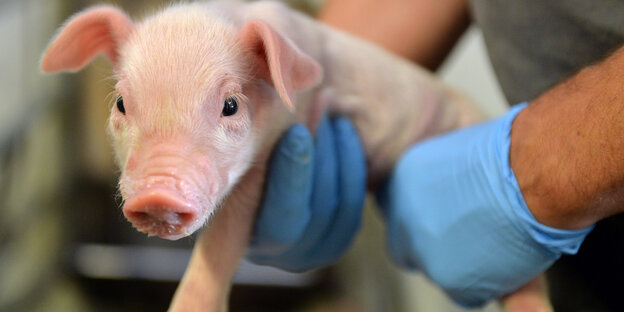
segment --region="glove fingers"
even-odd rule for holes
[[[274,248],[272,253],[249,258],[258,263],[275,265],[283,269],[294,271],[301,271],[327,264],[333,261],[346,249],[360,225],[362,208],[366,190],[366,164],[362,147],[357,134],[351,123],[344,119],[338,120],[332,125],[325,116],[319,126],[315,139],[314,168],[309,168],[313,173],[313,177],[305,177],[306,181],[311,181],[311,195],[293,194],[300,197],[290,199],[301,206],[309,208],[304,230],[300,232],[299,239],[288,245],[284,244],[279,245],[280,249]],[[267,217],[265,227],[276,226],[267,220],[283,220],[284,218],[273,213],[281,211],[273,209],[271,213],[261,214],[260,218]],[[266,200],[273,198],[272,190],[267,188]],[[273,232],[282,233],[283,229],[264,230],[269,233]],[[283,194],[284,189],[277,189],[274,194]],[[269,172],[269,182],[272,177]]]
[[[304,126],[300,124],[296,124],[287,132],[277,145],[270,161],[265,193],[255,225],[254,234],[250,246],[250,259],[262,255],[272,255],[282,253],[301,237],[310,220],[309,200],[312,189],[313,161],[313,147],[312,137]]]
[[[332,221],[331,226],[318,243],[315,249],[324,250],[320,254],[324,255],[324,259],[319,259],[324,265],[336,260],[350,244],[361,224],[361,219],[366,191],[366,163],[363,148],[356,130],[348,119],[340,118],[331,123],[334,130],[335,146],[337,152],[338,172],[338,186],[340,197],[335,216]]]
[[[338,194],[337,181],[338,177],[336,155],[333,136],[334,136],[332,128],[326,116],[324,116],[319,125],[315,139],[315,153],[313,187],[312,197],[308,199],[310,204],[310,220],[300,240],[295,243],[284,253],[273,258],[273,261],[280,264],[281,268],[292,271],[303,271],[319,265],[318,260],[320,256],[311,252],[328,229],[335,214],[336,208],[338,204]]]
[[[339,196],[337,182],[338,178],[337,169],[337,157],[333,138],[334,134],[330,123],[326,115],[320,123],[315,140],[315,156],[313,186],[312,197],[310,198],[311,212],[311,218],[302,240],[297,243],[296,249],[299,251],[312,249],[327,230],[335,214]]]

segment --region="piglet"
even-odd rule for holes
[[[324,112],[351,117],[363,141],[369,169],[369,185],[372,189],[387,177],[396,160],[408,146],[425,137],[479,120],[482,116],[473,105],[435,80],[431,74],[375,46],[323,25],[278,3],[211,2],[174,4],[136,24],[120,10],[109,6],[92,7],[70,18],[46,50],[41,63],[44,72],[78,71],[99,54],[104,54],[112,63],[117,80],[115,101],[112,106],[108,127],[121,175],[119,186],[124,201],[123,214],[140,231],[167,239],[178,239],[194,232],[210,221],[197,243],[187,270],[170,307],[171,311],[225,311],[231,277],[245,251],[262,190],[267,159],[276,140],[293,122],[303,122],[313,131]]]

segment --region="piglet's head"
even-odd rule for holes
[[[239,179],[253,163],[258,151],[263,131],[268,127],[267,117],[276,107],[293,106],[294,91],[309,88],[320,81],[321,74],[319,65],[262,21],[249,21],[239,28],[201,6],[191,4],[172,7],[135,25],[121,10],[110,7],[95,7],[72,17],[53,41],[43,56],[42,69],[46,72],[79,70],[101,52],[112,62],[117,80],[116,93],[109,120],[109,129],[118,164],[121,170],[120,191],[124,200],[123,213],[139,231],[169,239],[176,239],[191,234],[205,224]]]

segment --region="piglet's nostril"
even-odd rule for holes
[[[156,222],[164,224],[175,225],[185,225],[192,221],[194,217],[194,214],[187,212],[181,212],[167,211],[171,209],[168,207],[146,207],[144,211],[131,212],[130,214],[135,214],[135,218],[139,221],[147,221]]]
[[[129,211],[125,214],[131,222],[137,225],[148,225],[152,224],[168,226],[168,225],[179,226],[185,226],[192,222],[195,217],[194,213],[182,212],[164,212],[162,207],[145,207],[145,211]]]

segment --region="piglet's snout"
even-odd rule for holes
[[[198,212],[194,205],[190,203],[174,191],[156,187],[142,192],[133,197],[126,202],[123,208],[123,212],[126,217],[137,229],[150,235],[154,235],[169,239],[177,239],[188,235],[189,230],[198,218]]]
[[[207,157],[193,152],[182,144],[178,145],[170,144],[144,144],[144,149],[135,153],[130,156],[120,181],[120,189],[125,201],[123,208],[124,215],[138,230],[149,235],[174,240],[190,235],[204,224],[208,215],[218,187],[218,180],[214,176],[214,172]]]

